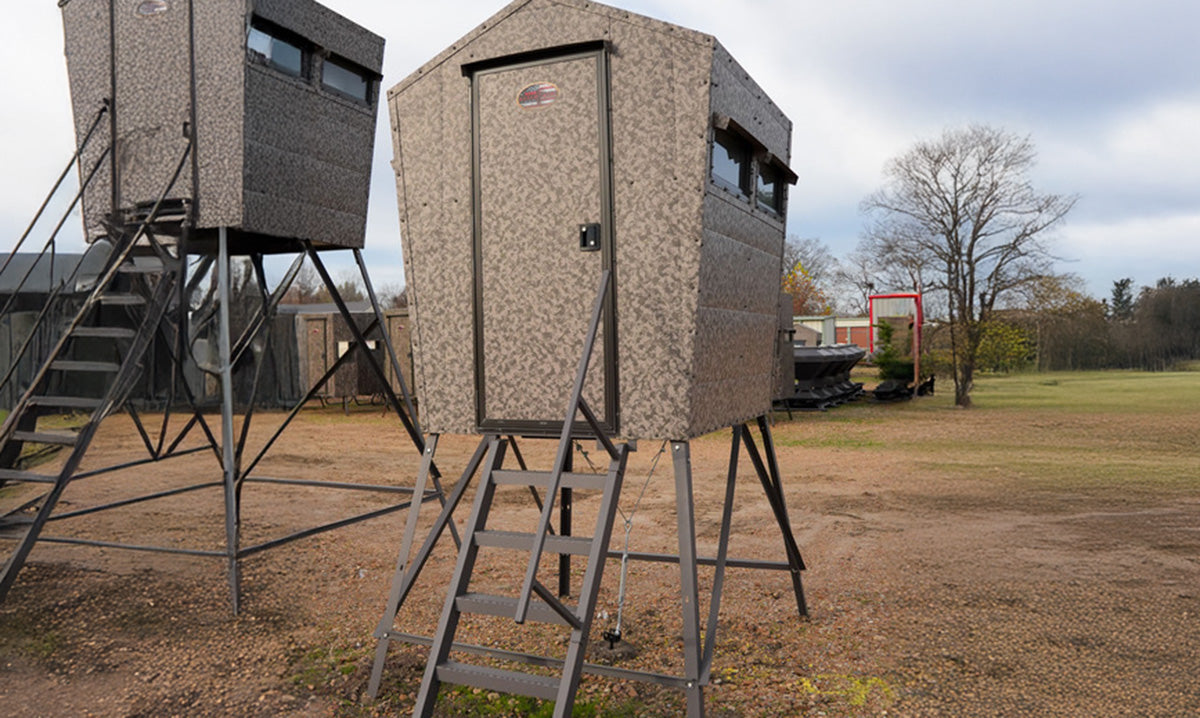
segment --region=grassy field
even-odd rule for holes
[[[981,377],[972,396],[974,406],[967,411],[955,407],[949,385],[936,395],[892,405],[858,401],[828,412],[798,415],[777,428],[780,446],[837,447],[888,455],[899,461],[911,461],[938,472],[957,472],[967,475],[986,474],[1019,487],[1053,490],[1070,488],[1120,492],[1196,491],[1197,448],[1200,444],[1200,372],[1105,372],[1037,373]]]

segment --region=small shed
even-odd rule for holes
[[[296,381],[291,388],[297,400],[323,377],[335,362],[348,352],[354,340],[335,304],[281,304],[278,308],[279,318],[276,329],[282,336],[291,337],[295,353]],[[363,354],[357,351],[328,381],[317,396],[323,400],[368,397],[385,393],[383,385]],[[384,313],[385,331],[397,355],[407,385],[411,379],[410,326],[406,308],[389,310]],[[399,393],[400,386],[384,344],[377,339],[382,335],[378,327],[367,334],[368,350],[384,370],[392,390]],[[364,330],[374,322],[375,316],[369,302],[349,302],[347,307],[360,329]]]
[[[176,218],[193,211],[198,242],[213,239],[217,228],[228,227],[232,252],[294,251],[294,239],[311,240],[320,247],[362,248],[384,40],[311,0],[60,0],[64,22],[66,55],[77,136],[81,145],[102,106],[110,108],[79,161],[81,178],[100,166],[84,197],[85,230],[90,240],[106,235],[105,218],[116,207],[118,225],[139,221],[168,185],[194,130],[192,157],[167,197],[166,210]],[[106,151],[115,132],[115,163],[108,162]]]
[[[584,0],[516,0],[389,91],[406,276],[414,322],[415,376],[426,430],[438,432],[502,431],[533,435],[559,432],[601,271],[611,269],[614,284],[584,397],[610,429],[626,437],[686,439],[767,413],[775,387],[779,286],[785,230],[792,124],[748,73],[709,35]]]

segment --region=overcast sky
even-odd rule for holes
[[[1129,275],[1139,287],[1164,276],[1200,277],[1200,2],[1185,0],[936,0],[821,2],[806,0],[624,0],[623,8],[715,35],[794,122],[792,165],[802,179],[791,195],[788,233],[823,240],[838,258],[854,250],[863,225],[859,201],[881,184],[884,163],[919,140],[974,121],[1029,135],[1040,152],[1033,179],[1038,190],[1082,197],[1055,239],[1062,269],[1082,275],[1094,296],[1107,297],[1113,280]],[[0,78],[3,173],[0,177],[0,227],[8,249],[17,238],[74,149],[59,13],[54,0],[9,3],[0,30],[0,56],[7,71]],[[458,0],[437,3],[388,0],[324,0],[327,5],[386,38],[384,88],[390,87],[505,5],[501,0]],[[381,106],[367,235],[367,256],[376,285],[403,282],[386,110]],[[78,222],[72,222],[64,250],[78,249]]]

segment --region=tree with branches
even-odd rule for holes
[[[1051,273],[1053,258],[1049,251],[1049,230],[1061,223],[1078,198],[1037,192],[1028,177],[1036,161],[1036,151],[1031,139],[982,124],[946,131],[937,139],[919,142],[885,166],[885,185],[862,202],[862,211],[869,217],[861,249],[877,257],[883,266],[915,267],[931,276],[920,278],[925,288],[944,292],[948,303],[956,405],[968,407],[983,330],[995,309],[1011,294],[1032,281]]]
[[[837,264],[826,245],[816,238],[801,238],[791,234],[784,245],[782,291],[792,298],[792,315],[823,315],[833,313],[831,303],[823,288],[824,280],[833,274]]]

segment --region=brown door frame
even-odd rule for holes
[[[463,65],[462,72],[471,82],[472,193],[474,342],[476,411],[477,428],[482,432],[511,433],[526,436],[557,437],[561,432],[563,419],[529,420],[507,420],[487,417],[483,343],[482,209],[479,78],[488,74],[577,59],[596,58],[597,117],[600,157],[601,267],[612,271],[612,282],[605,301],[603,324],[603,347],[599,353],[605,377],[604,406],[600,418],[606,433],[615,434],[619,428],[616,301],[618,284],[615,266],[614,199],[612,175],[612,140],[610,120],[609,74],[609,44],[604,41],[595,41],[514,54]],[[572,431],[582,437],[592,436],[592,429],[584,422],[577,422]],[[579,307],[582,314],[588,313],[590,301]]]

